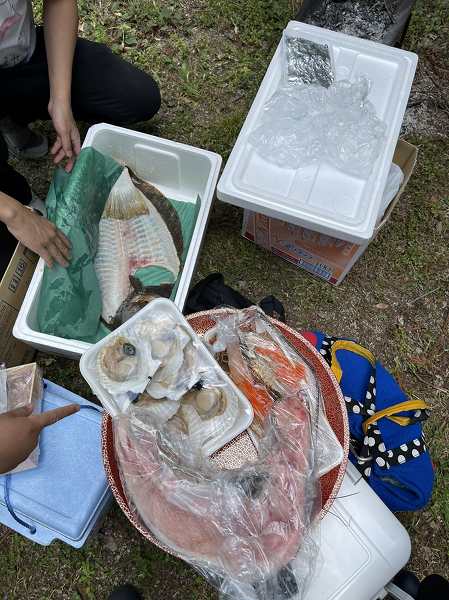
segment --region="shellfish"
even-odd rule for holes
[[[180,406],[179,402],[172,401],[165,399],[159,400],[152,398],[147,392],[143,392],[133,406],[144,409],[158,421],[164,423],[170,420],[178,411]]]
[[[124,394],[129,392],[142,393],[152,376],[160,365],[160,361],[153,359],[150,349],[145,345],[140,347],[137,341],[129,336],[117,336],[99,350],[96,359],[96,363],[99,381],[103,388],[113,395]]]
[[[181,407],[178,413],[186,425],[190,442],[193,446],[200,448],[218,437],[222,437],[225,432],[232,428],[236,421],[239,411],[238,401],[236,395],[229,389],[210,387],[211,388],[204,387],[198,391],[192,390],[181,399]]]
[[[99,354],[99,362],[101,370],[107,377],[113,381],[122,382],[132,378],[138,368],[138,362],[137,351],[134,345],[125,338],[120,336],[116,338],[112,343],[101,350]]]

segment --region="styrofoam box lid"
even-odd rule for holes
[[[111,496],[104,470],[101,451],[101,410],[83,410],[44,429],[40,437],[40,458],[38,468],[11,476],[10,500],[16,514],[36,527],[36,534],[27,536],[39,543],[48,544],[54,539],[60,539],[72,545],[78,546],[95,524],[97,517]],[[51,382],[47,382],[43,402],[43,410],[47,411],[73,402],[94,407],[95,405]],[[0,477],[0,521],[22,533],[27,534],[27,530],[11,519],[4,502],[4,491],[5,477]]]
[[[109,414],[113,416],[120,414],[124,407],[117,402],[114,396],[105,389],[99,380],[97,368],[97,356],[101,349],[110,343],[114,338],[122,335],[126,336],[126,332],[133,328],[134,323],[147,319],[155,312],[163,313],[175,323],[181,325],[195,343],[197,355],[203,365],[214,371],[219,381],[230,388],[237,397],[239,408],[238,416],[233,426],[216,437],[204,444],[204,453],[210,455],[236,437],[249,427],[253,420],[254,414],[252,406],[249,401],[220,366],[174,303],[170,300],[163,298],[156,298],[149,303],[122,325],[85,351],[80,360],[80,369],[81,373]]]
[[[217,193],[220,200],[257,212],[358,244],[366,243],[373,235],[389,170],[398,138],[418,59],[414,53],[293,21],[285,29],[288,34],[327,44],[333,57],[337,80],[346,79],[353,81],[360,76],[365,76],[373,83],[369,98],[375,107],[377,115],[387,124],[387,138],[382,151],[375,164],[368,180],[346,174],[324,162],[294,170],[279,167],[264,160],[248,141],[248,136],[257,125],[262,108],[277,88],[281,78],[282,64],[282,41],[279,45],[261,85],[218,184]]]

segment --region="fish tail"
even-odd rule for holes
[[[111,190],[107,201],[105,207],[102,218],[107,218],[119,220],[128,220],[138,216],[148,214],[148,207],[141,191],[136,187],[131,179],[127,168],[124,168],[120,176]]]

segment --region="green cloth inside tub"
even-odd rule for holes
[[[69,239],[72,245],[72,259],[67,269],[55,264],[51,269],[45,266],[38,306],[38,325],[41,332],[55,336],[91,343],[95,343],[109,333],[109,329],[101,322],[102,298],[94,264],[98,244],[99,224],[109,194],[124,167],[111,158],[89,147],[81,151],[71,173],[67,174],[62,168],[55,172],[46,200],[47,216]],[[161,267],[151,266],[137,270],[134,275],[145,286],[154,286],[167,283],[175,284],[170,299],[174,298],[193,234],[201,203],[200,197],[193,203],[168,199],[177,212],[181,225],[184,248],[179,275],[176,281],[170,272]]]

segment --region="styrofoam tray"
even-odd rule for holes
[[[281,168],[264,160],[248,141],[248,136],[257,124],[264,105],[277,88],[281,78],[282,64],[282,41],[277,49],[240,133],[218,184],[217,193],[220,200],[260,213],[358,244],[366,243],[372,236],[381,207],[382,197],[408,99],[417,63],[417,56],[409,52],[297,22],[291,21],[286,30],[289,35],[301,37],[320,43],[328,43],[335,66],[336,79],[354,80],[362,74],[373,83],[369,99],[374,104],[377,115],[387,124],[387,138],[381,154],[374,165],[370,177],[366,180],[346,174],[324,162],[294,170]]]
[[[126,332],[132,330],[134,325],[139,321],[143,321],[151,317],[152,313],[161,311],[176,324],[180,324],[190,336],[196,347],[201,363],[215,372],[216,379],[231,390],[237,397],[239,404],[239,415],[233,427],[227,430],[214,440],[204,445],[205,454],[210,455],[236,437],[251,425],[254,415],[252,405],[218,364],[206,347],[191,327],[180,311],[173,302],[164,298],[159,298],[152,301],[145,307],[125,323],[105,338],[84,352],[80,361],[80,371],[93,391],[109,414],[115,416],[122,412],[123,406],[119,406],[114,398],[101,384],[98,377],[97,362],[98,353],[116,337],[122,335],[126,336]]]
[[[203,240],[222,160],[218,154],[161,138],[106,124],[92,126],[88,131],[83,147],[91,146],[100,151],[126,163],[139,177],[152,183],[169,198],[194,203],[199,195],[201,199],[201,205],[189,249],[179,282],[174,302],[182,311]],[[37,326],[37,313],[40,291],[45,263],[40,258],[12,332],[15,337],[26,342],[37,349],[77,359],[91,345],[77,340],[71,340],[41,333]]]

